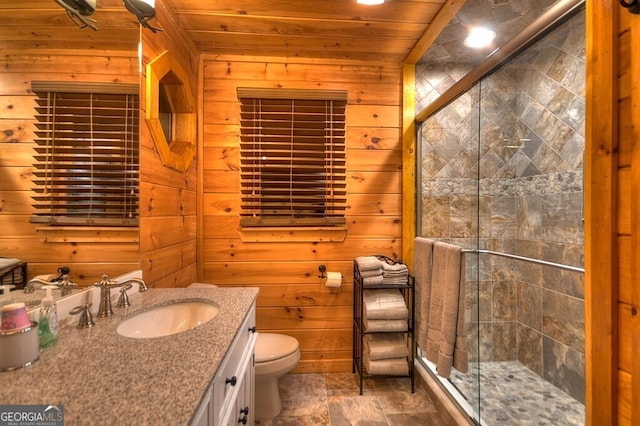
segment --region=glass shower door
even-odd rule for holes
[[[584,419],[584,317],[583,252],[583,190],[582,186],[584,141],[584,12],[580,12],[481,81],[479,148],[480,249],[487,250],[481,254],[480,289],[480,310],[479,357],[481,364],[480,391],[483,399],[481,417],[485,425],[531,423],[539,424],[582,424]]]
[[[419,236],[455,244],[470,250],[477,250],[481,231],[479,227],[479,213],[482,209],[479,199],[478,173],[479,155],[479,108],[481,97],[479,84],[433,115],[420,126],[420,169],[418,173],[421,184],[419,194]],[[486,306],[479,301],[483,296],[479,273],[485,270],[478,263],[482,258],[475,253],[466,253],[465,258],[466,275],[465,296],[465,318],[469,359],[468,373],[463,374],[454,370],[449,380],[435,375],[472,417],[478,420],[480,413],[479,356],[479,336],[482,332],[480,320],[484,313],[478,308]],[[423,358],[430,368],[435,372],[435,367]]]

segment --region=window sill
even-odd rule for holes
[[[346,237],[347,231],[346,227],[240,227],[239,231],[242,242],[343,242]]]
[[[86,243],[90,242],[113,243],[139,243],[139,227],[93,227],[61,226],[46,226],[36,228],[37,233],[41,236],[41,241],[48,243]]]

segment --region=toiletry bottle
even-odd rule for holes
[[[12,296],[10,292],[13,287],[16,287],[13,285],[2,285],[0,288],[2,291],[2,296],[0,296],[0,307],[4,306],[5,305],[13,303]]]
[[[38,329],[39,341],[40,348],[47,348],[56,344],[58,336],[58,328],[57,307],[52,295],[52,291],[53,287],[49,286],[45,286],[46,291],[46,295],[41,304]]]

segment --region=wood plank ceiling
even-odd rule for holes
[[[68,17],[66,11],[53,0],[23,0],[17,1],[1,0],[0,5],[0,50],[28,51],[33,49],[46,50],[73,49],[103,51],[137,51],[139,39],[139,25],[135,16],[126,10],[121,0],[97,0],[97,9],[91,18],[95,18],[98,31],[87,28],[81,29]]]
[[[446,0],[394,0],[378,6],[359,5],[353,0],[218,0],[214,1],[188,0],[163,0],[174,14],[178,24],[195,43],[200,52],[216,54],[269,55],[275,56],[353,59],[382,61],[401,64],[443,5]]]
[[[352,59],[401,64],[429,27],[441,8],[456,8],[460,0],[393,0],[378,6],[365,6],[356,4],[355,0],[160,0],[172,15],[172,22],[155,20],[150,21],[160,27],[173,24],[183,31],[201,53],[320,58]],[[2,45],[25,48],[60,48],[72,46],[81,49],[121,49],[128,45],[134,32],[136,41],[138,36],[135,17],[124,8],[121,0],[97,0],[97,11],[91,16],[97,20],[98,31],[80,29],[66,16],[66,12],[52,0],[25,0],[18,2],[0,2],[0,38]]]

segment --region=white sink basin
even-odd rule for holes
[[[165,336],[180,333],[197,327],[207,322],[216,316],[219,312],[219,308],[213,304],[202,301],[184,301],[156,307],[140,313],[122,321],[117,327],[117,332],[123,336],[133,338],[151,338]]]

